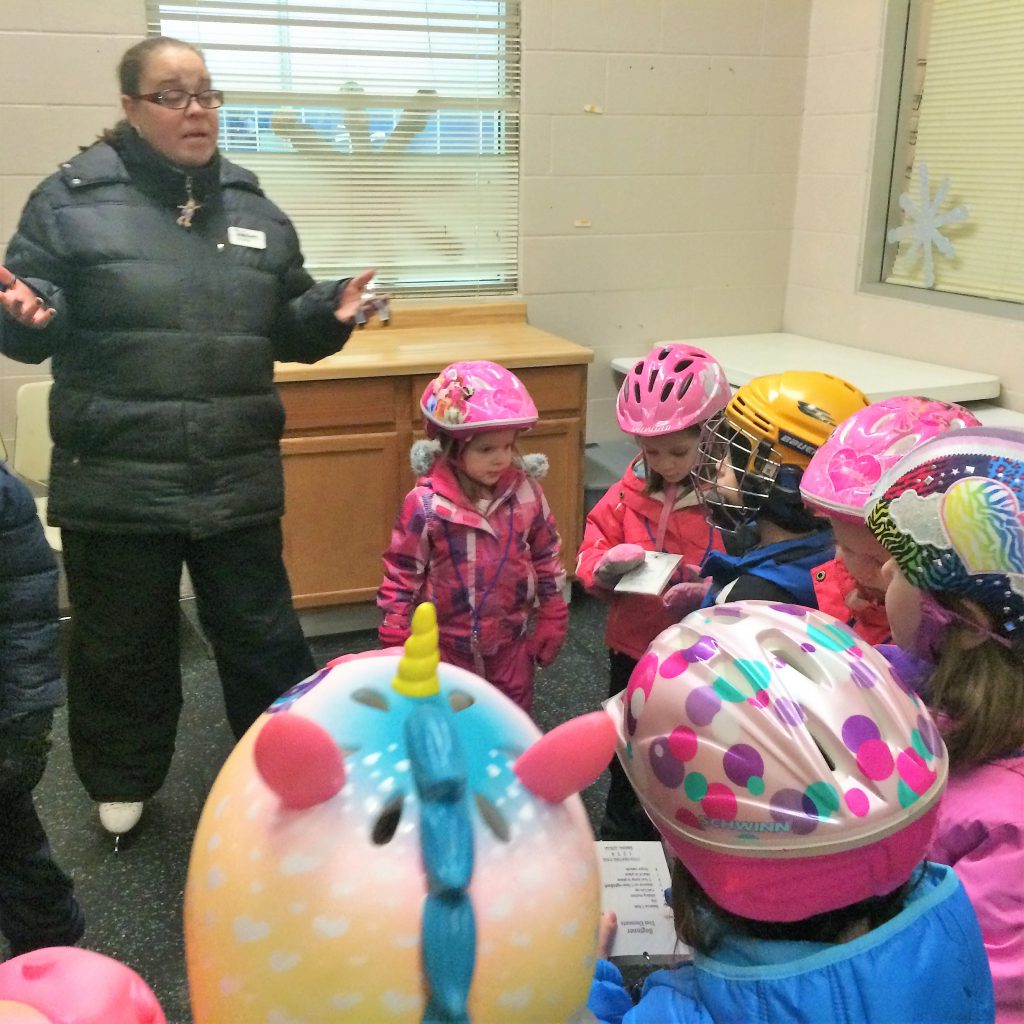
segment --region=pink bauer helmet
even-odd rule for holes
[[[910,396],[901,396],[882,400],[856,412],[840,424],[812,458],[801,479],[800,490],[805,504],[825,514],[853,522],[864,522],[872,489],[886,472],[906,454],[923,442],[948,431],[980,424],[977,418],[967,409],[956,404]]]
[[[440,432],[464,440],[481,431],[508,429],[526,430],[535,425],[539,417],[536,407],[526,388],[515,374],[493,361],[458,361],[449,365],[428,384],[420,400],[420,405],[428,438],[436,438]]]
[[[830,615],[802,607],[761,601],[739,601],[694,612],[655,638],[633,672],[626,689],[606,705],[619,729],[618,756],[647,813],[692,875],[718,905],[735,914],[762,921],[796,921],[888,893],[905,882],[925,855],[949,767],[944,744],[923,703],[900,683],[885,658]]]
[[[618,423],[623,432],[640,437],[653,437],[676,432],[698,425],[725,407],[731,394],[724,370],[716,360],[702,349],[682,343],[670,343],[655,347],[629,371],[619,391],[616,407]]]

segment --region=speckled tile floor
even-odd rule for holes
[[[232,744],[223,715],[215,669],[193,632],[183,629],[183,666],[186,696],[175,758],[167,782],[157,797],[148,803],[143,821],[115,856],[110,838],[99,827],[94,806],[82,789],[71,766],[64,713],[59,713],[54,732],[55,744],[44,779],[36,793],[40,812],[61,865],[75,877],[77,892],[88,918],[84,945],[131,964],[152,986],[171,1024],[191,1024],[182,935],[182,898],[192,838],[207,792]],[[607,655],[603,643],[605,612],[601,603],[576,593],[571,605],[568,641],[555,665],[537,675],[534,716],[545,731],[576,714],[596,709],[607,689]],[[375,634],[365,632],[313,639],[311,645],[318,665],[343,653],[365,650],[376,645]],[[599,822],[607,783],[605,775],[583,794],[592,823]]]

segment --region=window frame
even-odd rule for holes
[[[498,37],[510,41],[500,52],[506,56],[496,64],[500,84],[493,98],[486,92],[446,95],[440,106],[426,97],[382,93],[364,98],[327,91],[278,91],[221,84],[227,94],[219,119],[218,144],[225,158],[253,171],[264,181],[261,160],[303,155],[290,137],[277,133],[282,146],[260,147],[261,119],[277,111],[294,110],[305,124],[313,124],[306,115],[353,108],[396,116],[418,109],[435,113],[438,146],[409,150],[408,165],[424,169],[435,157],[443,165],[465,165],[468,178],[476,177],[477,183],[458,192],[467,208],[487,209],[490,198],[479,181],[503,180],[498,196],[502,213],[490,220],[485,213],[458,223],[469,238],[504,237],[498,257],[490,260],[486,248],[474,248],[468,260],[447,265],[443,257],[425,261],[410,271],[409,252],[391,247],[391,260],[366,251],[361,262],[378,268],[378,281],[392,296],[426,302],[505,300],[519,295],[522,276],[522,246],[520,201],[522,154],[522,0],[486,0],[518,27]],[[344,236],[325,250],[312,243],[302,245],[307,265],[318,278],[331,279],[337,267],[353,265]],[[146,0],[147,39],[163,30],[191,42],[192,35],[174,31],[173,21],[187,19],[188,12],[175,11],[175,0]],[[445,130],[454,127],[457,147],[458,118],[468,113],[482,120],[476,151],[445,147]],[[230,148],[232,134],[246,131],[230,125],[230,121],[252,116],[256,145]],[[396,186],[395,201],[408,207],[419,193],[416,188]],[[288,49],[280,50],[279,73],[282,83],[288,78]],[[196,44],[206,52],[242,49],[233,45],[222,47],[200,40]],[[348,169],[364,176],[367,153]],[[383,2],[379,5],[400,19],[403,8]],[[282,210],[296,221],[289,209],[289,199],[282,198]],[[309,169],[324,156],[324,151],[313,154]],[[313,128],[327,146],[333,145],[319,128]],[[429,187],[437,187],[429,171],[423,181]],[[389,165],[397,158],[390,150],[386,159]],[[302,8],[302,0],[284,0],[290,3]],[[354,239],[366,250],[364,236]],[[338,157],[349,158],[343,149],[337,149]],[[443,223],[441,237],[447,237],[447,225]],[[190,0],[180,0],[182,7],[189,7]],[[270,191],[272,200],[282,193]],[[303,227],[296,223],[302,241]],[[397,101],[393,111],[387,101]],[[210,0],[191,0],[200,5]],[[273,135],[272,127],[261,130]]]
[[[887,244],[886,236],[893,213],[897,211],[902,177],[897,174],[899,128],[913,99],[909,90],[903,93],[903,84],[912,72],[913,55],[916,51],[914,34],[916,26],[911,16],[911,0],[888,0],[883,32],[880,85],[876,116],[872,163],[869,172],[865,235],[860,272],[859,291],[866,294],[915,302],[928,306],[1009,319],[1024,320],[1024,304],[1008,301],[885,282],[885,275],[895,255],[895,246]]]

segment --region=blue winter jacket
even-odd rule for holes
[[[587,1006],[603,1024],[816,1024],[981,1024],[994,1021],[993,988],[978,923],[965,891],[951,868],[930,863],[899,916],[858,939],[839,945],[802,942],[766,942],[731,936],[717,946],[713,957],[697,955],[693,963],[649,975],[639,1001],[634,1007],[616,967],[599,959]]]
[[[31,712],[51,709],[63,701],[63,688],[60,675],[58,650],[57,566],[54,556],[46,541],[33,498],[27,488],[0,462],[0,723]]]
[[[738,556],[712,551],[702,564],[701,574],[712,578],[712,583],[702,606],[713,605],[719,592],[730,583],[737,581],[726,597],[729,602],[750,599],[784,601],[812,608],[818,607],[812,579],[812,569],[834,558],[834,544],[831,530],[820,530],[806,536],[756,547]]]

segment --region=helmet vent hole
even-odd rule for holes
[[[480,793],[474,793],[475,800],[478,811],[486,826],[499,841],[508,842],[510,838],[510,832],[507,820],[495,804]]]
[[[830,771],[834,772],[836,767],[835,762],[831,755],[826,750],[818,740],[817,737],[812,736],[812,737],[819,752],[827,764]]]
[[[673,383],[669,381],[663,384],[660,401],[663,403],[668,401],[671,396],[673,388]]]
[[[386,845],[393,839],[399,824],[403,808],[404,796],[398,795],[388,802],[374,824],[371,837],[374,844],[380,846]]]
[[[454,712],[460,712],[472,706],[475,702],[474,698],[470,695],[462,691],[455,690],[448,694],[448,701],[451,708]]]
[[[638,382],[634,382],[634,398],[636,403],[641,403],[641,394],[640,387]]]
[[[683,359],[676,363],[675,370],[675,374],[681,374],[691,366],[694,360],[690,359]]]
[[[385,711],[389,711],[389,702],[386,696],[373,689],[363,688],[354,692],[352,695],[353,700],[366,706],[374,708],[378,710]]]
[[[828,685],[829,681],[823,667],[819,661],[789,638],[780,633],[767,639],[763,644],[763,648],[769,656],[800,675],[810,682],[819,685]]]
[[[648,392],[653,393],[656,384],[659,371],[657,367],[653,367],[650,372],[647,387]]]
[[[684,397],[690,386],[693,380],[693,375],[689,373],[680,383],[677,392],[677,399],[680,400]]]

